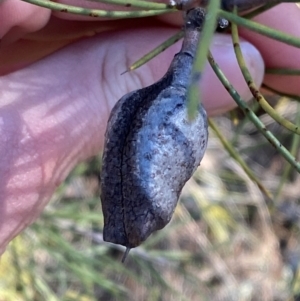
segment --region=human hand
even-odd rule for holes
[[[170,24],[168,16],[144,19],[93,22],[62,19],[71,15],[57,14],[58,18],[51,16],[49,11],[17,0],[5,0],[0,3],[0,34],[2,38],[0,50],[0,132],[0,174],[1,178],[0,191],[0,251],[4,251],[8,242],[38,217],[58,185],[62,182],[73,167],[79,162],[98,153],[102,148],[106,123],[110,110],[119,98],[130,91],[152,84],[165,73],[173,56],[180,48],[179,42],[136,71],[119,75],[132,63],[179,29]],[[250,70],[257,83],[261,83],[264,73],[263,60],[267,67],[283,67],[300,68],[299,50],[241,29],[241,34],[255,46],[243,41],[241,45]],[[250,94],[237,67],[230,37],[221,35],[216,35],[212,49],[215,58],[244,99],[250,99]],[[210,115],[221,113],[234,107],[234,103],[208,67],[200,84],[204,105]],[[293,4],[283,4],[256,18],[257,21],[299,37],[299,9]],[[265,77],[266,84],[297,95],[300,89],[297,78],[269,75]],[[112,27],[111,31],[101,31]]]

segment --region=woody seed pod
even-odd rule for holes
[[[151,233],[164,227],[170,221],[183,186],[199,165],[206,149],[208,136],[206,112],[200,104],[195,119],[190,122],[187,112],[187,88],[189,83],[192,66],[205,14],[203,9],[196,8],[187,12],[184,30],[185,34],[182,49],[174,58],[168,71],[162,79],[150,86],[128,93],[119,100],[112,111],[107,125],[101,179],[101,198],[104,217],[104,240],[110,242],[126,246],[128,250],[141,244]]]

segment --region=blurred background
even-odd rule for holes
[[[125,264],[120,263],[125,248],[104,242],[102,238],[103,219],[99,194],[99,171],[101,167],[101,155],[79,165],[59,188],[39,219],[12,242],[1,259],[0,272],[0,301],[25,301],[58,300],[62,301],[125,300],[173,301],[186,300],[246,300],[300,300],[300,276],[299,271],[300,249],[300,215],[299,196],[300,178],[268,142],[244,116],[241,110],[237,109],[224,116],[212,119],[224,136],[228,140],[259,179],[264,187],[274,195],[274,200],[269,200],[249,178],[234,158],[229,155],[211,128],[208,149],[199,169],[185,186],[172,220],[164,229],[154,234],[138,248],[131,250]],[[283,144],[296,156],[299,148],[299,137],[285,130],[253,103],[251,106],[259,117]],[[268,100],[280,115],[299,124],[299,105],[284,98],[274,97]]]

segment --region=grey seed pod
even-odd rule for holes
[[[187,111],[187,93],[193,61],[197,46],[205,14],[202,8],[191,9],[187,14],[185,25],[185,35],[181,51],[176,54],[166,75],[159,81],[150,86],[132,92],[122,97],[113,108],[107,125],[101,179],[101,198],[104,217],[104,240],[110,242],[126,246],[128,250],[141,244],[151,233],[164,227],[170,221],[183,186],[199,165],[206,149],[208,136],[206,112],[200,104],[198,108],[198,113],[193,121],[189,121]]]

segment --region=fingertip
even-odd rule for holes
[[[232,41],[230,36],[226,35],[222,35],[218,34],[214,39],[212,46],[212,53],[216,62],[230,82],[237,91],[243,100],[247,101],[251,99],[252,95],[239,67],[234,50]],[[204,105],[209,115],[218,115],[232,109],[237,105],[224,87],[215,74],[211,67],[207,64],[201,84],[201,88]],[[264,63],[261,55],[257,49],[251,44],[245,40],[241,40],[240,44],[245,61],[249,71],[256,85],[259,87],[262,83],[264,75]]]
[[[300,69],[300,60],[298,59],[300,55],[300,49],[275,40],[248,30],[241,28],[240,32],[242,36],[255,45],[261,53],[268,68],[281,68]],[[275,29],[300,39],[300,33],[299,29],[300,25],[300,8],[294,3],[287,3],[278,5],[253,19],[255,21],[274,29]],[[289,94],[294,94],[298,95],[300,93],[299,76],[271,75],[266,75],[264,82],[268,85],[276,89]]]
[[[0,4],[0,38],[2,39],[1,44],[10,42],[14,41],[27,33],[36,31],[40,29],[46,25],[49,19],[51,14],[51,10],[47,9],[27,3],[22,1],[16,0],[10,0],[8,1],[2,1]]]

